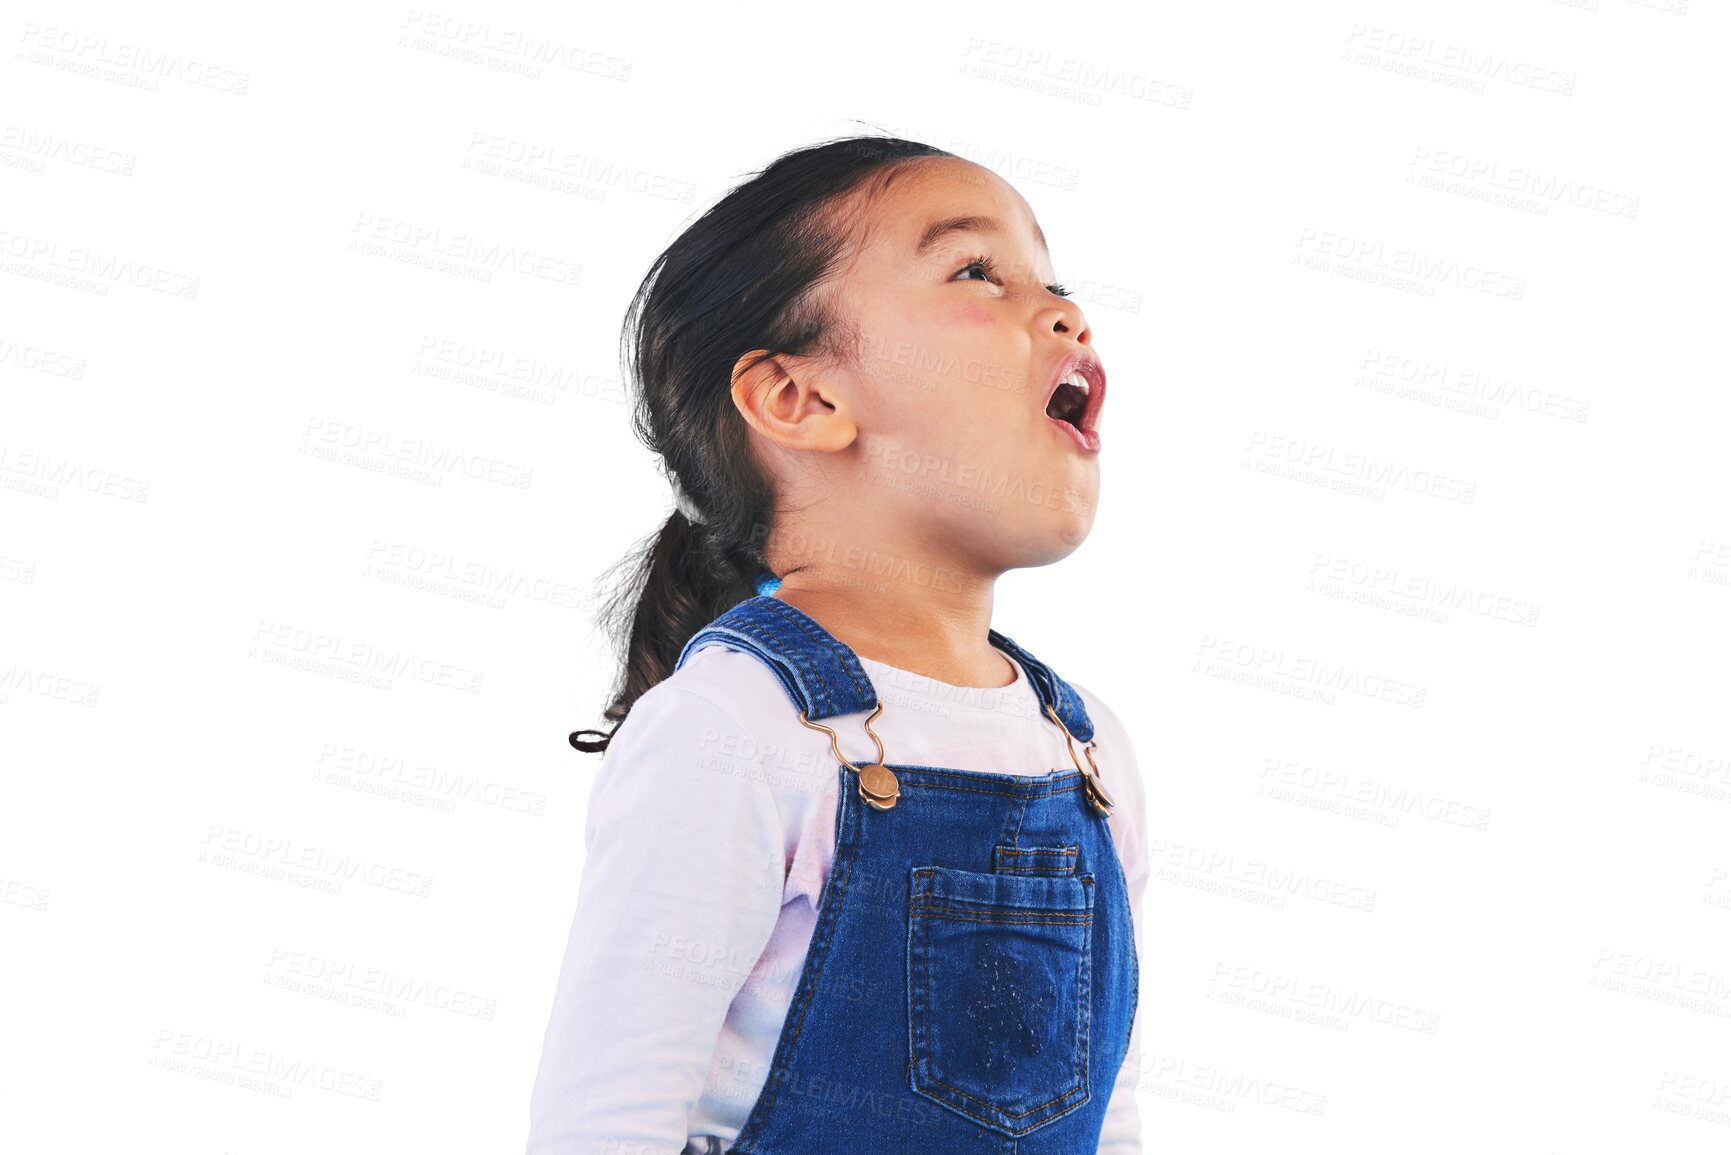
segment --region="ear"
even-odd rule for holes
[[[852,443],[860,433],[849,408],[840,378],[825,371],[816,360],[755,350],[740,357],[733,368],[731,392],[734,405],[752,428],[777,447],[790,450],[838,451]]]

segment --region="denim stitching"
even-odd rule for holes
[[[1083,1079],[1085,1085],[1090,1073],[1088,1067],[1091,1060],[1091,1053],[1088,1049],[1090,1040],[1093,993],[1091,982],[1091,962],[1093,952],[1091,948],[1084,951],[1079,968],[1079,981],[1084,991],[1082,1016],[1078,1027],[1081,1037],[1078,1047],[1083,1057]],[[1092,894],[1091,887],[1094,880],[1092,875],[1082,875],[1081,879]]]
[[[738,630],[771,649],[772,653],[778,655],[791,665],[796,662],[804,665],[810,677],[811,685],[799,676],[798,671],[791,671],[808,701],[820,696],[826,709],[830,701],[826,685],[809,656],[794,648],[780,646],[777,639],[761,625],[750,621],[742,617],[734,624]]]
[[[921,867],[915,872],[925,877],[916,887],[914,899],[972,907],[1021,910],[1063,912],[1081,912],[1091,909],[1086,891],[1077,886],[1064,886],[1063,891],[1077,893],[1083,901],[1073,904],[1069,903],[1052,887],[1041,888],[1051,893],[1046,896],[1023,901],[997,893],[988,898],[973,897],[969,894],[935,893],[931,876],[941,871],[950,874],[976,874],[986,881],[1004,876],[999,872],[977,872],[955,867]],[[976,889],[984,888],[986,884],[970,882],[966,884]]]
[[[1028,789],[1036,799],[1062,792],[1070,787],[1058,787],[1059,783],[1080,783],[1085,775],[1079,770],[1052,771],[1039,775],[1012,774],[992,771],[966,770],[920,764],[885,762],[886,768],[908,772],[916,783],[926,776],[935,779],[934,785],[947,781],[1001,783],[1003,788],[989,791],[1012,796]],[[1047,785],[1047,793],[1043,794],[1034,789],[1033,782]]]
[[[869,699],[875,697],[875,693],[861,667],[856,678],[857,659],[849,648],[814,619],[786,601],[764,595],[764,607],[778,613],[796,628],[807,634],[812,640],[829,649],[861,696]],[[867,679],[862,686],[861,678]]]
[[[933,782],[914,782],[914,786],[925,789],[938,789],[972,793],[1006,795],[1016,793],[1012,791],[989,790],[972,787]],[[1044,798],[1081,791],[1083,787],[1079,781],[1076,785],[1054,788],[1036,797]],[[894,770],[901,768],[886,763],[887,768]]]
[[[1073,914],[1086,912],[1089,908],[1085,905],[1057,906],[1050,901],[1020,902],[1010,899],[978,899],[933,893],[928,889],[915,895],[920,901],[952,909],[968,912],[999,909],[1040,913],[1044,912]],[[993,874],[988,877],[1009,877],[1001,874]]]
[[[910,781],[920,788],[942,789],[1007,796],[1017,795],[1024,792],[1014,787],[1003,789],[992,789],[976,786],[967,786],[937,781],[920,781],[917,775],[909,779],[904,779],[904,785]],[[1060,776],[1056,781],[1073,781],[1074,785],[1049,787],[1045,793],[1029,795],[1035,798],[1045,798],[1082,789],[1080,773],[1072,771]],[[928,768],[885,763],[886,768],[893,770],[924,771]],[[964,779],[986,776],[986,772],[956,771],[957,776]]]
[[[707,641],[713,640],[752,654],[765,662],[778,681],[794,700],[796,707],[803,709],[809,705],[810,695],[800,677],[772,640],[751,632],[742,620],[734,619],[732,628],[716,625],[705,628],[688,643],[687,652]]]
[[[977,911],[965,911],[942,906],[929,905],[910,907],[911,912],[921,914],[932,919],[1012,925],[1086,925],[1092,922],[1092,915],[1086,914],[1071,916],[1060,915],[1015,917],[993,917]]]
[[[1009,1112],[996,1105],[977,1098],[960,1089],[934,1078],[932,1084],[942,1086],[958,1095],[980,1103],[1007,1118],[1021,1119],[1059,1103],[1084,1090],[1083,1084],[1079,1082],[1058,1096],[1024,1112]],[[1000,1126],[1005,1125],[987,1115],[975,1114],[962,1105],[951,1104],[955,1109],[978,1120]],[[1046,1118],[1016,1133],[1024,1134],[1057,1117],[1060,1112],[1053,1112]],[[1086,1102],[1085,1098],[1077,1103]]]
[[[797,647],[780,647],[784,653],[795,655],[809,667],[811,685],[807,691],[808,697],[822,700],[822,716],[830,716],[835,712],[830,709],[832,703],[828,684],[809,655],[800,651]],[[762,623],[752,622],[752,628],[760,632],[758,636],[771,639],[779,646],[780,639],[774,637],[774,632],[770,627],[777,623]]]
[[[994,847],[993,872],[1013,875],[1036,876],[1061,876],[1073,874],[1079,847],[1073,845],[1051,848],[1020,848],[1000,843]]]

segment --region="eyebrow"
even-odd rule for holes
[[[914,255],[918,257],[923,255],[943,238],[956,232],[988,232],[1001,233],[1005,231],[1001,221],[993,217],[977,215],[964,215],[933,221],[922,230]],[[1035,222],[1034,233],[1042,248],[1050,250],[1041,227]]]

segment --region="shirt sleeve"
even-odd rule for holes
[[[613,735],[591,790],[579,893],[532,1093],[527,1155],[592,1155],[603,1150],[677,1154],[687,1143],[687,1122],[701,1094],[730,1005],[768,942],[780,910],[784,877],[783,822],[771,787],[740,752],[756,750],[730,712],[689,689],[660,683],[643,694]]]
[[[1114,819],[1123,811],[1126,819],[1114,832],[1124,872],[1138,962],[1138,979],[1148,970],[1144,948],[1144,896],[1151,871],[1148,844],[1145,788],[1137,758],[1121,722],[1108,708],[1100,706],[1103,721],[1100,746],[1095,755],[1100,759],[1102,777],[1115,802]],[[1112,1092],[1097,1151],[1098,1155],[1138,1155],[1142,1154],[1139,1078],[1141,1067],[1141,1034],[1145,1015],[1139,997],[1127,1052]],[[1111,740],[1115,748],[1109,751],[1106,742]]]

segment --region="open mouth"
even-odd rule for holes
[[[1090,451],[1098,451],[1100,443],[1098,428],[1098,420],[1104,397],[1105,375],[1100,362],[1089,353],[1079,353],[1066,361],[1059,371],[1047,400],[1045,411],[1046,416],[1069,430],[1081,447]]]
[[[1057,387],[1047,405],[1046,415],[1067,422],[1080,430],[1083,416],[1087,406],[1088,386],[1079,373],[1072,372]]]

